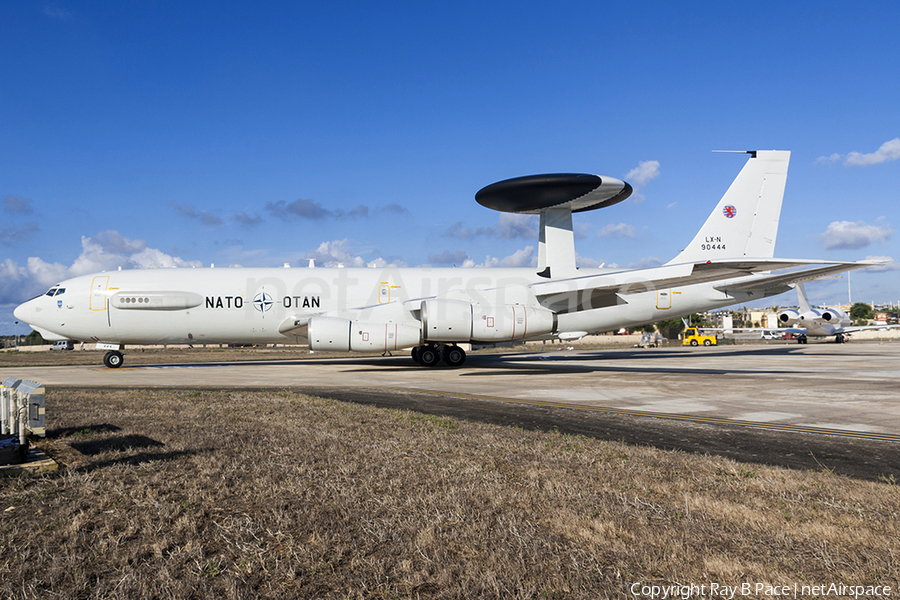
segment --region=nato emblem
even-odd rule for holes
[[[265,312],[271,309],[273,302],[272,296],[267,293],[263,291],[259,293],[255,296],[253,301],[256,309],[261,312]]]

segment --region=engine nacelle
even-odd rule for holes
[[[321,316],[309,318],[307,330],[309,349],[315,351],[330,350],[348,352],[350,348],[350,334],[351,320],[342,318]]]
[[[432,299],[421,302],[420,315],[422,323],[423,336],[427,341],[448,342],[467,342],[471,339],[472,329],[472,303],[455,300],[438,300]]]
[[[793,309],[787,309],[778,314],[778,319],[780,326],[789,326],[794,324],[800,319],[800,315],[798,311]]]
[[[420,327],[402,323],[366,323],[353,321],[350,327],[350,350],[355,351],[394,351],[419,345],[422,340]]]
[[[516,340],[538,335],[554,333],[557,328],[557,315],[547,309],[514,305],[488,306],[453,300],[427,300],[422,302],[420,313],[423,325],[423,338],[429,341],[457,342],[480,341],[491,342]]]
[[[810,322],[834,324],[839,324],[848,317],[845,312],[838,308],[828,308],[824,309],[813,309],[800,315],[800,322]]]
[[[821,319],[830,324],[840,323],[845,319],[847,319],[847,314],[842,310],[838,308],[829,308],[822,312]]]
[[[542,308],[535,308],[516,305],[507,305],[496,307],[486,307],[479,305],[473,305],[473,324],[472,339],[479,341],[505,341],[522,339],[537,335],[554,333],[557,328],[557,314]]]
[[[813,308],[812,310],[807,311],[800,315],[799,320],[801,324],[805,322],[822,322],[822,312]]]
[[[317,351],[329,350],[336,351],[392,351],[419,345],[421,341],[421,332],[418,326],[401,323],[365,323],[337,317],[317,316],[309,319],[307,332],[310,350]]]

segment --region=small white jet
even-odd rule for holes
[[[815,308],[809,303],[803,282],[797,282],[796,287],[799,303],[799,310],[789,309],[782,311],[778,314],[779,322],[787,327],[771,330],[777,333],[793,333],[799,344],[806,344],[809,337],[827,337],[834,336],[837,343],[843,343],[851,332],[867,330],[883,330],[900,327],[899,325],[852,326],[852,320],[846,312],[839,308]],[[800,327],[790,327],[797,324]]]
[[[16,308],[14,317],[30,325],[47,340],[73,339],[96,342],[96,348],[108,350],[103,360],[110,369],[123,365],[123,351],[128,344],[282,343],[307,344],[311,350],[387,352],[411,348],[414,360],[424,366],[461,366],[467,357],[459,343],[494,343],[534,339],[574,340],[595,332],[629,328],[663,319],[759,299],[787,291],[794,281],[817,278],[878,263],[782,259],[773,258],[790,153],[785,151],[750,151],[750,158],[690,244],[666,265],[641,269],[576,269],[572,213],[608,207],[629,197],[632,186],[616,178],[576,174],[555,174],[520,177],[491,184],[475,194],[478,203],[496,210],[540,215],[538,268],[314,268],[251,268],[130,270],[98,273],[69,279]],[[772,270],[806,266],[800,273],[772,274]]]

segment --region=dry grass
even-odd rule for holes
[[[54,389],[47,393],[52,439],[44,444],[68,467],[57,474],[0,480],[0,598],[621,598],[632,583],[839,583],[896,585],[899,576],[900,486],[857,481],[821,472],[799,472],[550,433],[538,433],[274,392],[127,391]]]

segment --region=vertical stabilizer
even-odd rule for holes
[[[750,258],[773,258],[790,156],[790,151],[750,151],[750,158],[690,244],[668,264],[673,264],[721,259]]]
[[[804,284],[801,282],[796,284],[796,290],[798,295],[798,299],[799,309],[802,314],[810,311],[811,307],[805,289]]]

